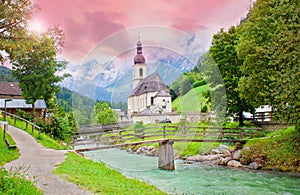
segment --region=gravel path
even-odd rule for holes
[[[82,190],[75,184],[67,182],[58,177],[51,173],[51,172],[55,167],[63,162],[65,158],[65,154],[69,151],[63,150],[65,151],[58,150],[48,149],[44,147],[35,140],[32,136],[25,132],[13,126],[9,126],[8,132],[12,137],[15,141],[21,155],[20,158],[4,165],[4,168],[8,170],[17,170],[21,167],[30,177],[34,179],[35,185],[42,190],[44,194],[48,195],[77,195],[92,194],[91,192]]]

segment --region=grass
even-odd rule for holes
[[[19,173],[4,170],[4,169],[0,168],[0,194],[10,195],[17,194],[27,194],[38,195],[43,193],[37,188],[36,188],[32,182],[26,179],[26,175]],[[8,149],[5,142],[3,138],[4,137],[4,133],[3,129],[0,128],[0,165],[3,166],[4,164],[16,159],[20,156],[18,149]],[[8,139],[11,144],[15,144],[15,143],[9,134],[6,133],[6,139]]]
[[[8,149],[8,148],[5,142],[4,137],[4,132],[2,128],[0,128],[0,165],[2,166],[6,163],[16,159],[19,158],[20,155],[18,149]],[[9,134],[6,133],[6,137],[12,145],[15,144],[15,143]]]
[[[26,175],[25,175],[18,173],[9,172],[3,169],[0,169],[0,194],[10,195],[21,194],[40,195],[42,195],[42,191],[35,187],[33,183],[30,181],[26,179]]]
[[[264,169],[274,169],[280,171],[295,171],[300,172],[300,133],[295,130],[295,127],[291,127],[283,130],[279,130],[268,134],[267,137],[260,138],[256,138],[248,141],[245,147],[249,146],[249,150],[243,150],[242,157],[248,161],[252,162],[256,161],[261,163]]]
[[[206,100],[205,99],[202,95],[203,92],[209,89],[208,85],[204,85],[199,87],[191,89],[188,93],[183,96],[177,98],[172,102],[172,106],[177,112],[188,111],[199,111],[201,110],[200,105],[202,102],[202,107],[203,107]]]
[[[83,188],[87,189],[97,194],[129,194],[127,195],[136,194],[166,194],[155,187],[135,179],[129,179],[124,176],[120,173],[107,167],[105,164],[92,161],[80,156],[73,153],[68,153],[66,159],[64,163],[58,166],[58,168],[53,171],[55,174],[71,182],[75,183],[79,185]]]
[[[61,145],[59,142],[51,138],[47,135],[44,133],[42,133],[39,135],[37,130],[34,130],[32,134],[32,130],[31,125],[28,125],[28,128],[26,128],[26,123],[23,121],[17,119],[16,124],[15,126],[12,118],[8,117],[7,118],[7,122],[8,120],[9,124],[17,127],[25,131],[30,134],[40,143],[44,146],[48,148],[50,148],[58,150],[64,150],[69,148],[66,146]]]

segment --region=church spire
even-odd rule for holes
[[[137,54],[134,59],[134,64],[140,64],[140,63],[144,64],[145,62],[145,58],[142,53],[142,43],[140,39],[140,34],[138,37],[138,40],[136,44]]]

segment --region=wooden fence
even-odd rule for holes
[[[13,114],[9,113],[10,112],[1,111],[2,115],[5,114],[6,114],[6,118],[8,116],[13,119],[14,123],[13,122],[14,126],[16,126],[17,120],[18,119],[25,122],[26,126],[26,128],[28,128],[30,124],[32,131],[32,135],[35,129],[39,130],[38,131],[38,135],[39,137],[42,129],[42,128],[31,122],[23,118]]]
[[[133,143],[150,141],[151,140],[155,140],[170,139],[178,141],[193,142],[202,142],[206,141],[215,142],[225,141],[232,142],[236,142],[238,141],[245,142],[244,138],[262,133],[262,128],[228,128],[206,127],[177,126],[161,126],[159,127],[154,127],[139,129],[132,131],[117,130],[108,132],[92,132],[80,133],[74,141],[74,145],[83,145],[90,141],[99,144],[99,143],[112,145],[113,144],[119,144],[131,142]]]

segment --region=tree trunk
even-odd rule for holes
[[[244,122],[243,111],[240,111],[239,114],[239,126],[244,126]]]

